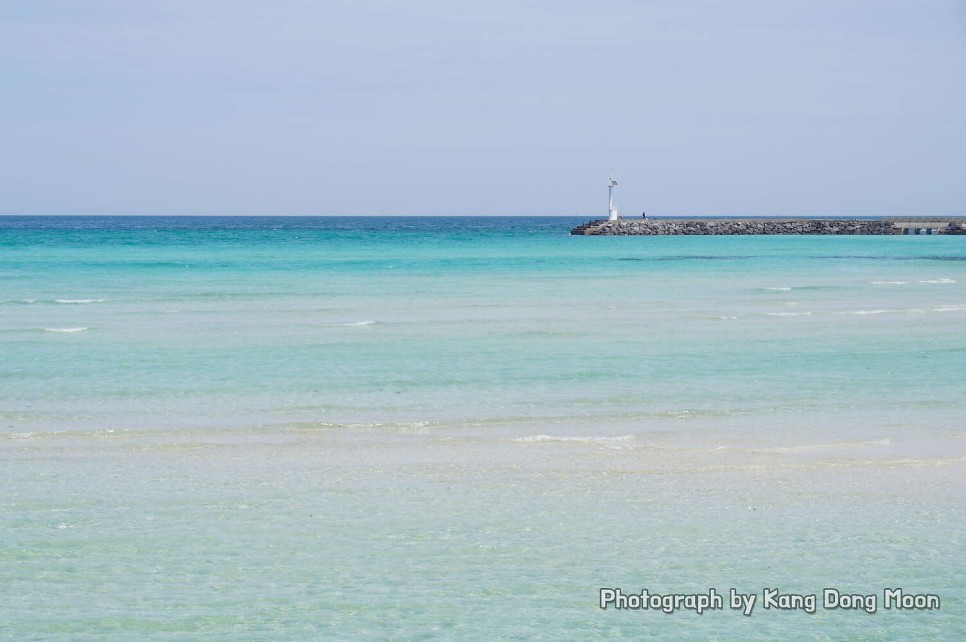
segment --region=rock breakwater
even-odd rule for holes
[[[894,235],[908,233],[911,228],[903,229],[893,220],[790,219],[623,219],[615,221],[602,220],[590,221],[571,230],[572,235],[636,236],[665,235]],[[962,233],[963,226],[961,221],[942,223],[942,228],[923,223],[928,233],[945,234]]]

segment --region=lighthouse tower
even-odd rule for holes
[[[615,207],[613,201],[613,188],[617,185],[617,181],[610,177],[607,184],[608,188],[608,220],[613,221],[619,218],[618,210]]]

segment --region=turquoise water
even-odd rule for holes
[[[0,572],[0,639],[461,639],[959,639],[966,635],[965,555],[966,425],[966,248],[961,237],[569,237],[570,218],[0,218]],[[754,610],[665,613],[597,608],[602,586],[665,593],[760,592],[768,586],[809,595],[829,587],[879,596],[879,612]],[[942,597],[940,610],[885,610],[882,590],[894,587]]]

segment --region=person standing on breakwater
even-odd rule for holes
[[[642,211],[642,219],[646,219],[646,211]]]

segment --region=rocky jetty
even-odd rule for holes
[[[616,221],[594,220],[577,227],[570,231],[572,235],[634,236],[657,235],[895,235],[904,233],[903,228],[898,226],[894,220],[785,219],[621,219]],[[940,228],[930,228],[928,233],[964,233],[961,219]]]

